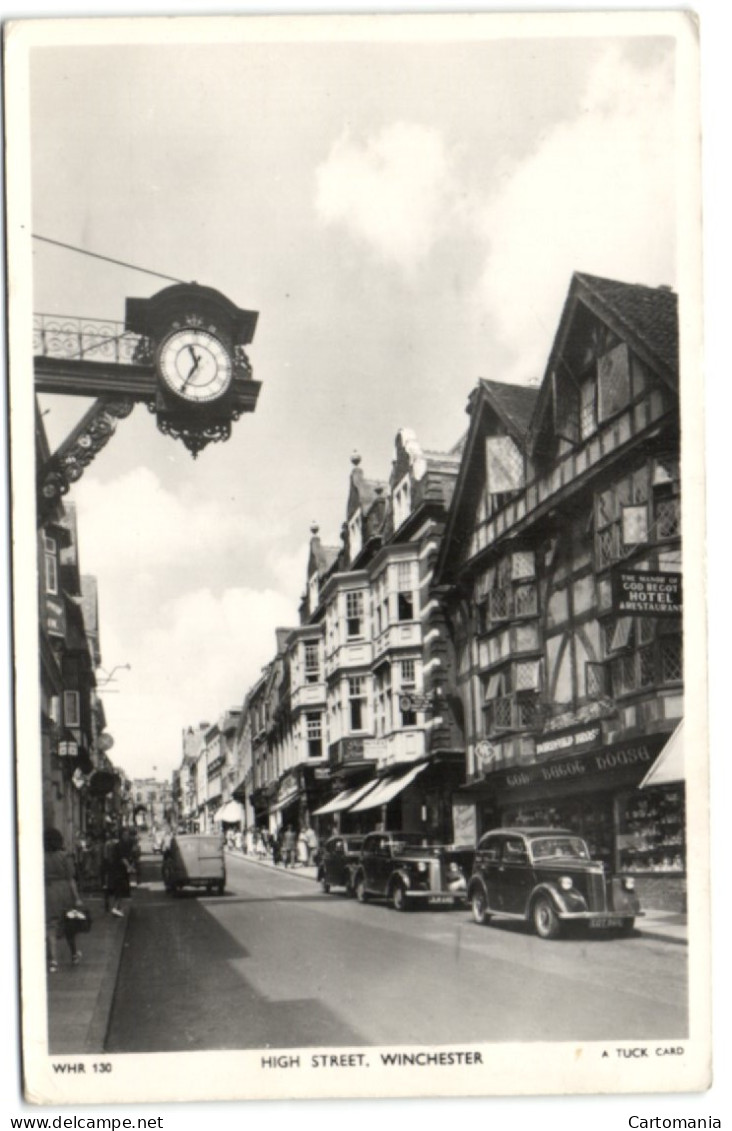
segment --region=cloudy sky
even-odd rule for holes
[[[474,37],[474,22],[452,41],[415,34],[325,42],[310,20],[309,42],[274,33],[270,19],[260,39],[190,22],[175,44],[123,43],[34,48],[31,55],[32,201],[35,233],[151,270],[215,287],[261,316],[250,355],[262,389],[257,412],[238,421],[228,444],[209,446],[194,463],[181,444],[159,434],[148,411],[139,405],[76,487],[82,571],[98,576],[104,667],[126,664],[104,701],[116,759],[130,774],[168,774],[179,761],[181,729],[236,705],[273,651],[275,626],[296,623],[311,523],[318,521],[324,541],[336,544],[345,512],[351,455],[358,450],[367,476],[387,478],[398,428],[411,426],[425,449],[446,450],[466,429],[465,400],[479,377],[526,383],[540,379],[573,269],[651,285],[678,284],[675,187],[676,63],[672,38],[598,35],[594,24],[580,37]],[[126,296],[150,296],[167,284],[160,279],[34,241],[34,310],[123,320]],[[46,424],[53,447],[65,437],[87,402],[45,396]]]

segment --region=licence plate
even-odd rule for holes
[[[607,929],[618,928],[622,926],[623,922],[622,917],[602,917],[589,920],[589,925],[591,929]]]
[[[428,903],[433,904],[451,904],[454,902],[453,897],[449,896],[433,896],[428,899]]]

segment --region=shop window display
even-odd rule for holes
[[[655,873],[682,873],[685,868],[685,832],[683,791],[680,786],[672,788],[652,788],[642,792],[638,791],[618,798],[618,863],[620,871]]]

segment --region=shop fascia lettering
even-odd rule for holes
[[[541,756],[591,743],[596,742],[600,734],[600,727],[596,726],[565,734],[561,734],[536,742],[536,756]]]
[[[574,779],[590,774],[603,773],[622,768],[651,763],[652,757],[645,745],[584,755],[567,761],[560,761],[526,769],[507,775],[506,784],[510,789],[534,783]]]

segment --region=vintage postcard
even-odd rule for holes
[[[698,26],[689,12],[555,15],[417,15],[22,20],[5,25],[7,227],[22,1053],[25,1099],[42,1105],[275,1099],[701,1092],[711,1083]]]

